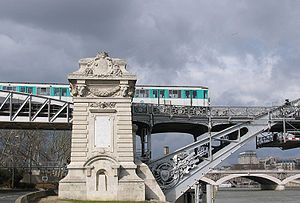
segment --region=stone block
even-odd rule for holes
[[[83,121],[87,121],[87,116],[80,115],[74,116],[73,114],[73,121],[80,121],[78,122]],[[74,127],[74,122],[73,125]]]
[[[73,135],[75,133],[83,133],[79,131],[79,132],[76,130],[86,130],[87,128],[87,126],[86,125],[78,124],[79,125],[74,125],[73,128],[73,132],[72,130]],[[86,133],[87,133],[87,131],[83,132]]]

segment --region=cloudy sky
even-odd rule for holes
[[[88,0],[84,1],[74,0],[0,0],[0,81],[47,82],[67,82],[67,74],[78,69],[78,59],[86,57],[94,57],[99,50],[107,51],[111,57],[118,57],[128,61],[128,70],[138,75],[138,84],[175,85],[202,85],[210,88],[211,101],[213,105],[277,105],[283,102],[285,98],[294,99],[299,97],[300,87],[299,83],[300,67],[300,0],[284,0],[280,1],[266,0],[259,1],[245,0],[183,0],[153,0],[149,1],[131,0]]]

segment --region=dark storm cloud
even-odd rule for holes
[[[0,40],[1,80],[51,82],[66,82],[67,74],[77,69],[77,61],[83,57],[93,57],[99,49],[108,51],[112,57],[126,58],[130,70],[138,75],[140,84],[154,84],[201,85],[210,87],[213,104],[264,104],[281,101],[286,97],[296,98],[295,92],[299,92],[298,83],[300,46],[300,28],[299,1],[282,1],[274,3],[273,1],[176,1],[153,1],[149,2],[135,1],[80,1],[72,0],[51,1],[29,0],[25,2],[14,0],[0,1]]]
[[[134,15],[134,9],[131,8],[130,1],[127,2],[123,1],[88,1],[84,2],[77,0],[46,1],[44,0],[29,0],[25,2],[21,2],[17,0],[13,0],[9,1],[1,1],[0,6],[0,18],[10,20],[30,26],[41,28],[43,30],[64,32],[81,35],[89,34],[93,36],[110,37],[121,33],[116,32],[122,21],[126,20],[126,14]]]

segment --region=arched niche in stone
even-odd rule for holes
[[[118,178],[119,170],[120,166],[116,160],[104,154],[100,155],[94,156],[87,161],[84,165],[86,169],[86,174],[87,194],[88,196],[96,199],[100,197],[104,197],[108,199],[114,199],[115,197],[115,193],[118,189]]]
[[[107,191],[107,187],[109,183],[108,182],[108,176],[107,171],[103,170],[105,169],[101,169],[97,171],[96,176],[96,191],[100,191],[105,192]]]

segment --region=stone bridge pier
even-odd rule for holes
[[[165,197],[155,180],[148,166],[135,159],[135,145],[133,131],[131,111],[131,104],[134,93],[136,80],[136,76],[130,73],[126,69],[126,61],[116,58],[110,58],[106,52],[99,52],[95,58],[86,58],[79,60],[79,70],[68,75],[74,104],[72,134],[71,157],[71,162],[68,167],[68,175],[59,182],[59,198],[66,199],[95,200],[100,200],[104,201],[113,200],[143,201],[147,199],[152,199],[164,201]]]

